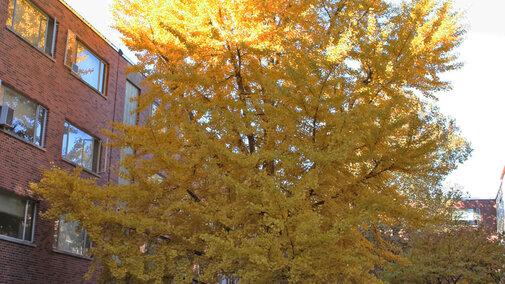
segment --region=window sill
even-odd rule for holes
[[[18,239],[16,238],[11,237],[2,235],[0,235],[0,240],[10,241],[8,242],[10,242],[19,244],[31,247],[36,247],[36,245],[32,242],[27,241]]]
[[[106,100],[108,99],[107,96],[101,93],[88,83],[82,79],[79,75],[72,71],[69,66],[63,65],[66,67],[70,70],[70,74],[83,83],[93,91],[99,95],[104,99]]]
[[[69,160],[62,157],[61,156],[61,160],[62,160],[67,163],[75,167],[79,167],[83,169],[83,171],[94,176],[98,178],[101,178],[101,175],[90,170],[82,167],[83,166],[78,165],[75,163]]]
[[[83,255],[77,254],[70,252],[65,251],[57,249],[58,248],[53,248],[52,252],[53,251],[55,253],[71,256],[73,257],[91,261],[92,259],[92,257],[90,257]]]
[[[56,61],[56,59],[47,54],[32,44],[24,38],[18,34],[10,28],[6,26],[5,28],[15,35],[17,37],[39,52],[39,53],[43,55],[47,58],[50,59],[54,64]]]
[[[33,143],[22,138],[15,134],[10,132],[11,131],[5,130],[6,129],[0,127],[0,132],[4,133],[25,143],[40,150],[45,152],[47,151],[46,148],[39,146]]]

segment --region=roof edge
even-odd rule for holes
[[[119,48],[102,34],[82,16],[67,3],[63,0],[59,0],[60,4],[61,3],[70,11],[76,16],[86,25],[95,33],[107,43],[111,47],[117,52],[131,65],[135,65],[135,63],[122,52],[120,48]]]

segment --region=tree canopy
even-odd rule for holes
[[[146,75],[145,86],[150,90],[139,97],[139,111],[149,110],[154,102],[158,106],[146,123],[138,126],[116,125],[117,132],[109,132],[113,146],[134,149],[120,162],[122,178],[132,181],[124,185],[109,184],[100,186],[92,180],[81,180],[79,169],[72,173],[55,168],[45,172],[42,181],[32,188],[52,204],[45,216],[55,218],[65,213],[69,220],[79,220],[93,242],[94,260],[109,276],[126,281],[189,282],[194,278],[207,283],[239,279],[247,283],[311,282],[315,283],[346,282],[371,283],[380,281],[370,272],[391,262],[405,262],[396,252],[394,243],[384,238],[380,228],[387,226],[419,227],[430,221],[433,214],[418,197],[427,196],[469,153],[469,147],[451,120],[443,116],[436,107],[437,92],[449,89],[451,85],[440,78],[440,74],[460,67],[455,49],[461,42],[464,31],[450,4],[424,0],[407,1],[399,5],[379,0],[197,0],[118,0],[115,4],[116,25],[128,47],[137,53],[140,63],[132,69]]]
[[[483,229],[466,226],[458,226],[447,230],[425,231],[414,234],[408,249],[405,250],[404,255],[410,262],[408,266],[394,265],[383,273],[384,279],[391,283],[502,283],[504,278],[503,271],[505,267],[505,248],[502,244],[503,238],[495,236],[490,236],[490,232]]]

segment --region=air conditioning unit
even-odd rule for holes
[[[2,126],[12,128],[13,119],[14,111],[13,109],[9,107],[4,105],[0,105],[0,126]]]
[[[79,68],[76,64],[72,64],[72,70],[74,73],[78,73],[79,72]]]

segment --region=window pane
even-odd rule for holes
[[[499,213],[498,218],[501,220],[503,218],[504,212],[504,202],[503,198],[504,197],[500,198],[499,205]]]
[[[104,63],[102,61],[100,64],[99,87],[99,92],[102,93],[104,92],[104,88],[103,90],[104,84],[104,78],[106,70],[104,69],[106,68]]]
[[[47,27],[47,22],[48,18],[37,9],[25,0],[17,0],[15,10],[15,14],[13,18],[13,30],[33,45],[39,47],[37,48],[43,49],[45,45],[45,39]]]
[[[38,146],[43,146],[44,142],[44,135],[45,123],[47,114],[47,110],[43,107],[39,106],[39,110],[37,116],[37,125],[35,131],[35,144],[40,145]]]
[[[137,103],[138,105],[137,99],[139,95],[140,91],[139,89],[129,82],[127,80],[126,85],[125,100],[124,113],[123,122],[128,125],[132,125],[132,126],[137,124]]]
[[[48,24],[46,36],[46,40],[45,38],[47,44],[45,46],[44,52],[49,55],[53,57],[54,57],[52,46],[53,46],[53,40],[55,40],[54,36],[55,22],[53,19],[49,19],[47,22]]]
[[[100,144],[99,140],[95,139],[94,138],[93,145],[93,150],[91,159],[91,167],[93,172],[98,172],[99,170],[98,156],[99,158],[100,156]]]
[[[88,134],[77,128],[67,123],[65,124],[66,130],[63,138],[63,142],[62,153],[63,157],[72,162],[86,169],[94,171],[98,170],[94,166],[94,161],[98,160],[98,153],[95,149],[95,145],[99,141]]]
[[[150,177],[149,178],[148,180],[153,182],[156,183],[161,184],[164,180],[165,178],[159,174],[155,174]]]
[[[84,255],[84,230],[78,230],[79,222],[65,222],[62,218],[62,220],[57,221],[57,225],[58,229],[57,234],[55,241],[55,247],[58,249],[69,252],[81,255]]]
[[[40,21],[40,28],[38,42],[38,47],[40,50],[44,50],[45,48],[46,42],[47,26],[47,22],[48,22],[47,18],[41,18]]]
[[[126,155],[133,155],[134,153],[133,149],[128,147],[129,148],[124,147],[126,148],[121,148],[120,157],[121,160],[123,161]],[[130,179],[125,179],[121,177],[118,177],[118,183],[119,185],[130,184]],[[120,172],[126,174],[127,178],[128,176],[128,172],[122,165],[119,169]]]
[[[25,212],[26,200],[15,195],[2,192],[0,192],[0,234],[14,238],[23,239],[23,227],[25,226],[24,221]],[[30,220],[29,224],[30,228],[30,237],[26,238],[31,241],[31,216],[29,216]]]
[[[6,25],[7,26],[11,28],[12,28],[12,24],[14,9],[14,1],[16,0],[11,0],[9,1],[8,10],[8,16],[7,20]]]
[[[67,151],[68,137],[68,127],[69,127],[68,123],[65,122],[64,135],[63,134],[62,151],[62,157],[64,157],[66,158]]]
[[[28,202],[28,206],[26,222],[25,227],[25,234],[24,239],[27,240],[31,241],[32,231],[34,219],[32,218],[34,217],[35,205],[33,202]]]
[[[34,138],[36,122],[36,118],[37,104],[31,100],[8,88],[4,88],[4,101],[3,103],[13,109],[14,109],[13,126],[12,132],[21,137],[31,142],[35,142]]]
[[[83,254],[85,254],[88,250],[88,249],[92,247],[92,244],[88,236],[87,231],[84,230],[85,237],[84,250]]]
[[[69,141],[68,145],[69,149],[68,148],[67,158],[76,163],[86,168],[91,169],[91,165],[89,163],[89,158],[92,154],[92,148],[93,144],[92,143],[93,139],[88,135],[82,131],[72,126],[69,126],[69,132],[68,137]]]
[[[455,210],[454,215],[453,215],[455,219],[466,223],[470,225],[478,225],[480,222],[481,217],[480,214],[479,209],[457,209],[459,210]]]
[[[69,29],[68,33],[67,44],[66,54],[65,63],[68,67],[72,67],[72,65],[75,61],[75,56],[76,42],[76,38],[75,34],[71,31]]]
[[[151,104],[151,115],[154,115],[157,110],[159,107],[159,103],[155,101]]]
[[[79,68],[78,75],[85,81],[89,84],[96,89],[100,91],[99,84],[101,80],[100,75],[100,66],[101,62],[96,56],[89,51],[79,42],[77,44],[77,53],[76,64]]]

